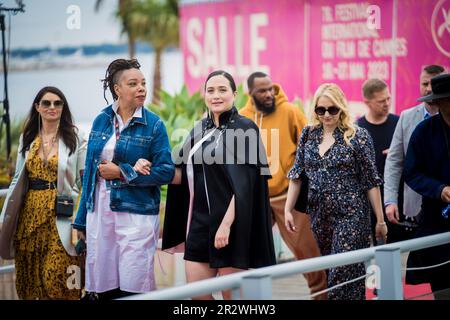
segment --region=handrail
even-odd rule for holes
[[[0,197],[5,197],[7,195],[8,189],[0,189]]]
[[[376,256],[381,252],[405,252],[414,251],[450,243],[450,232],[428,236],[384,245],[362,249],[331,255],[284,263],[276,265],[232,274],[215,278],[198,281],[184,285],[159,290],[143,294],[138,294],[122,298],[122,300],[169,300],[186,299],[191,297],[203,295],[224,290],[232,289],[235,297],[237,290],[243,288],[243,283],[249,279],[257,279],[268,278],[275,279],[301,273],[305,273],[341,266],[368,261]],[[0,267],[0,274],[14,271],[14,265]],[[392,270],[393,273],[400,270]],[[387,270],[380,270],[383,272]]]
[[[13,264],[11,265],[1,266],[0,269],[0,275],[3,274],[14,272],[15,269],[15,265]]]
[[[224,290],[241,288],[242,283],[244,278],[269,276],[274,279],[300,273],[304,273],[367,261],[375,257],[376,251],[382,251],[399,250],[402,252],[414,251],[434,246],[442,245],[450,242],[450,232],[439,234],[373,247],[331,255],[296,261],[232,274],[211,279],[202,280],[184,285],[155,291],[149,293],[133,295],[122,299],[127,300],[154,300],[177,299],[186,299],[191,297],[203,295]]]

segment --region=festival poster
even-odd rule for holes
[[[181,47],[184,54],[184,76],[185,82],[191,92],[201,89],[204,80],[211,71],[217,69],[222,69],[230,72],[238,83],[244,83],[251,72],[262,71],[270,74],[274,82],[281,82],[284,89],[291,99],[295,95],[302,96],[307,88],[303,85],[304,65],[304,1],[278,0],[280,1],[260,0],[256,6],[253,0],[242,0],[240,1],[229,1],[186,4],[181,7]]]

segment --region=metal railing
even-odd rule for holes
[[[13,265],[8,265],[6,266],[1,266],[0,269],[0,275],[2,274],[14,272],[15,268],[15,266]],[[6,197],[8,190],[9,189],[0,189],[0,198],[5,197]],[[3,220],[3,217],[0,217],[0,225]],[[1,212],[1,207],[0,210]],[[1,231],[1,227],[0,229]]]
[[[8,265],[4,266],[1,266],[0,269],[0,275],[3,274],[14,272],[15,268],[15,265]]]
[[[375,258],[375,264],[380,268],[379,279],[378,300],[403,300],[403,291],[401,271],[401,253],[418,250],[450,243],[450,232],[425,237],[374,247],[314,258],[286,263],[233,274],[195,282],[180,286],[155,291],[150,293],[133,295],[122,299],[125,300],[146,300],[187,299],[193,297],[231,289],[233,299],[267,300],[272,298],[272,280],[300,273],[304,273],[357,263],[366,262]]]
[[[0,197],[6,197],[8,190],[9,189],[0,189]]]

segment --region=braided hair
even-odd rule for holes
[[[117,100],[118,97],[114,89],[114,85],[117,84],[123,72],[123,71],[131,69],[140,69],[141,66],[137,59],[129,59],[131,60],[123,59],[116,59],[110,63],[107,69],[105,74],[105,78],[101,80],[103,82],[104,98],[109,105],[109,103],[106,97],[106,91],[108,87],[113,97],[113,100]]]

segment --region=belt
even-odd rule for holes
[[[34,190],[48,190],[55,189],[57,188],[56,183],[57,182],[50,182],[45,180],[37,179],[31,179],[29,182],[29,189]]]

